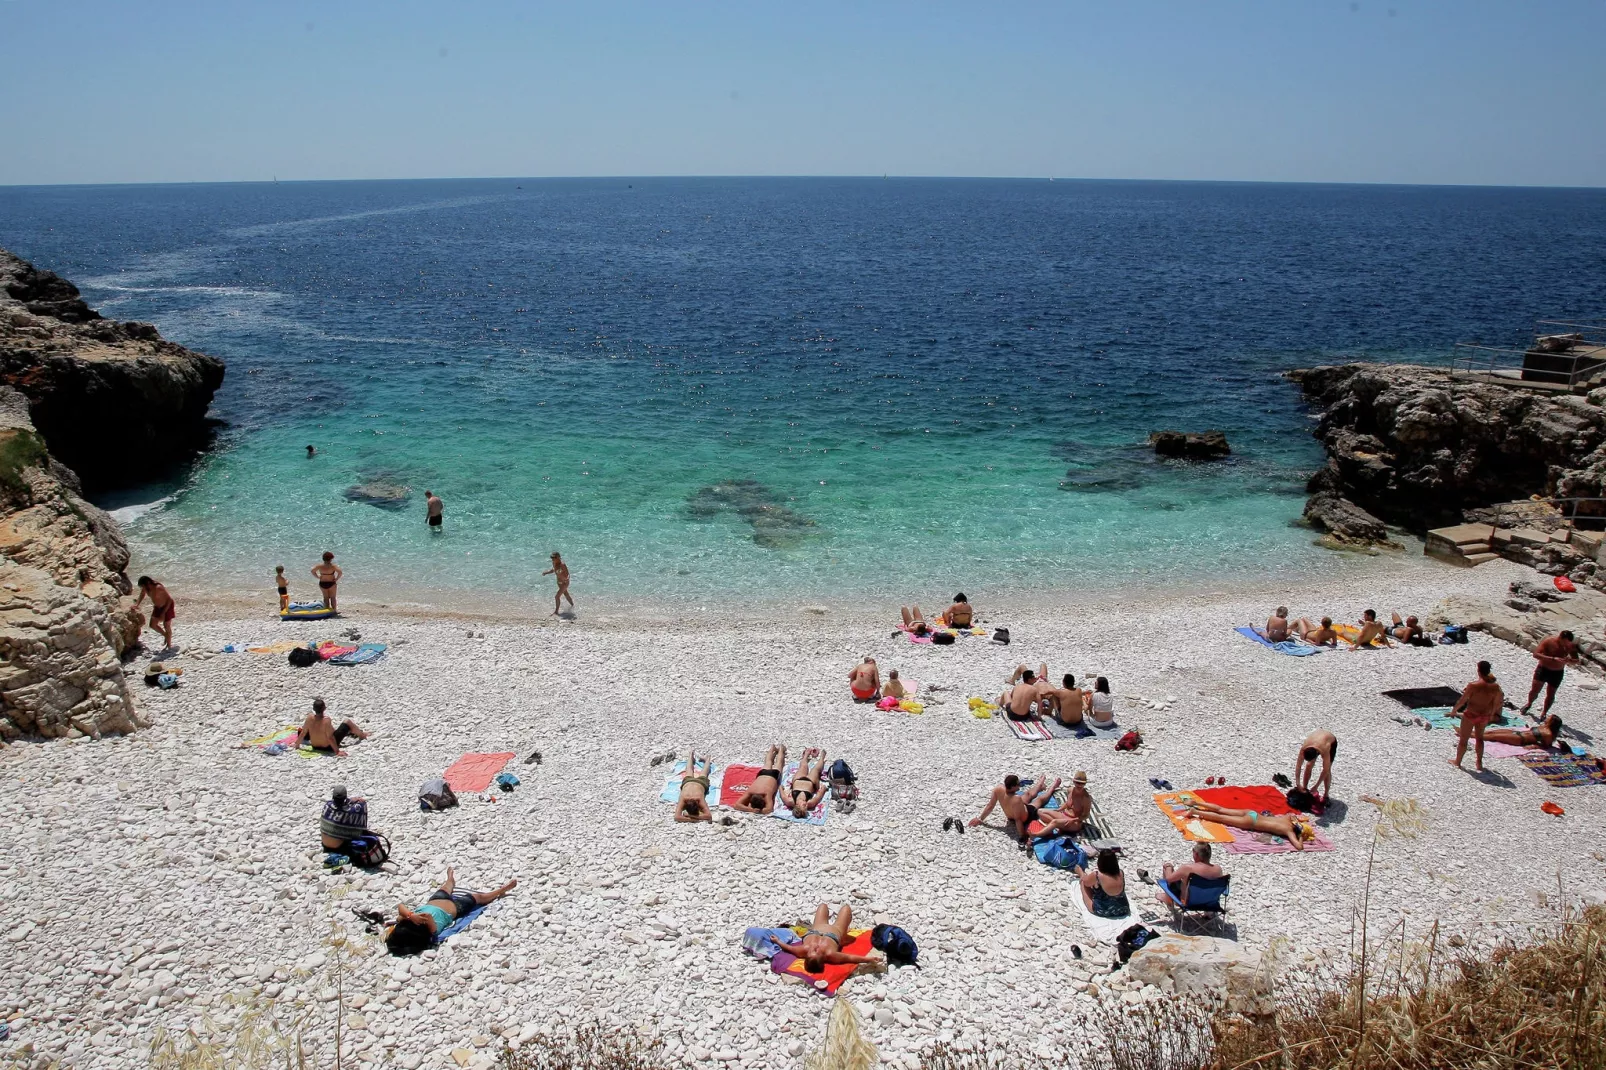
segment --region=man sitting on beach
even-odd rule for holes
[[[347,754],[340,746],[347,738],[368,739],[368,734],[353,721],[347,719],[336,726],[326,714],[326,704],[322,698],[316,698],[312,705],[313,712],[305,721],[294,741],[296,746],[309,746],[314,750],[341,756]]]
[[[866,654],[862,662],[849,672],[850,687],[854,700],[858,702],[872,702],[879,699],[881,688],[877,665],[873,657]]]
[[[1361,649],[1369,647],[1375,642],[1384,647],[1391,647],[1386,629],[1377,619],[1375,609],[1366,609],[1359,623],[1359,632],[1356,638],[1348,641],[1352,649]]]
[[[330,800],[324,804],[320,820],[320,831],[322,846],[332,852],[343,850],[350,841],[366,833],[368,829],[368,814],[365,798],[349,798],[346,787],[337,785],[332,788]]]
[[[943,614],[943,618],[948,626],[957,629],[967,629],[972,626],[973,618],[973,609],[964,593],[960,592],[955,595],[954,601]]]
[[[1077,687],[1075,675],[1067,672],[1062,678],[1062,686],[1058,688],[1048,688],[1045,693],[1054,719],[1067,727],[1082,727],[1083,718],[1092,703],[1088,692]]]
[[[1279,606],[1271,617],[1267,620],[1262,634],[1264,638],[1273,643],[1284,641],[1289,638],[1290,631],[1289,612],[1287,606]]]
[[[1009,678],[1008,685],[998,700],[998,705],[1005,709],[1007,716],[1019,720],[1031,718],[1036,712],[1034,707],[1053,690],[1046,683],[1047,670],[1046,663],[1042,663],[1036,673],[1024,665],[1018,665]]]
[[[1041,817],[1048,821],[1058,816],[1058,811],[1043,809],[1062,784],[1057,778],[1050,785],[1045,774],[1040,775],[1026,794],[1018,794],[1021,784],[1018,776],[1011,774],[1006,776],[1002,785],[993,789],[981,814],[969,821],[969,827],[976,827],[982,824],[995,807],[1001,807],[1006,819],[1006,829],[1016,838],[1024,842],[1028,839],[1030,824]]]
[[[1298,638],[1310,645],[1335,647],[1340,637],[1334,628],[1330,617],[1325,616],[1321,618],[1319,626],[1312,625],[1308,619],[1301,618],[1290,625],[1291,632]]]
[[[1295,767],[1295,790],[1309,794],[1315,800],[1325,805],[1331,789],[1332,765],[1336,759],[1337,739],[1331,731],[1319,730],[1309,734],[1302,743]],[[1318,760],[1321,764],[1321,775],[1312,782]]]
[[[1191,862],[1176,866],[1169,862],[1164,863],[1162,869],[1162,881],[1178,902],[1187,904],[1187,886],[1190,879],[1216,880],[1225,875],[1221,867],[1212,863],[1212,848],[1208,842],[1194,843]],[[1161,901],[1166,901],[1162,894]]]
[[[1477,678],[1466,686],[1460,698],[1451,711],[1451,716],[1460,716],[1456,756],[1450,763],[1460,770],[1470,737],[1475,743],[1475,768],[1477,772],[1484,772],[1483,760],[1486,729],[1499,716],[1504,700],[1503,692],[1493,674],[1490,661],[1480,661],[1477,665]]]

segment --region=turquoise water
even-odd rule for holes
[[[1304,478],[1322,461],[1296,393],[1277,372],[1345,357],[1437,359],[1456,338],[1518,342],[1540,314],[1572,314],[1599,301],[1600,276],[1552,237],[1601,238],[1606,198],[1595,192],[1097,183],[637,179],[558,182],[359,183],[0,190],[0,242],[77,280],[108,316],[156,321],[167,336],[226,358],[230,373],[213,411],[225,424],[215,451],[167,483],[114,496],[124,516],[140,569],[214,590],[261,590],[281,562],[300,588],[319,551],[331,549],[351,575],[348,598],[379,588],[425,601],[476,592],[540,592],[552,549],[571,562],[577,590],[658,599],[827,596],[836,591],[936,598],[955,590],[1066,589],[1305,574],[1327,558],[1297,526]],[[1142,442],[1160,427],[1225,429],[1237,451],[1230,463],[1202,466],[1156,462]],[[374,478],[411,488],[400,511],[346,500],[347,488]],[[422,521],[426,487],[446,501],[446,530],[431,534]]]

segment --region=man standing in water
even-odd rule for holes
[[[441,530],[443,519],[443,501],[431,491],[426,489],[426,515],[427,525],[437,533]]]
[[[164,640],[164,649],[171,649],[173,645],[172,632],[172,623],[176,610],[173,599],[163,584],[155,581],[150,576],[140,576],[137,582],[140,593],[134,604],[136,608],[149,596],[152,608],[147,626],[162,635]]]
[[[553,614],[559,615],[562,601],[567,598],[572,612],[574,603],[569,591],[570,574],[567,566],[562,560],[559,552],[554,551],[551,555],[552,568],[543,572],[543,575],[555,575],[557,586]]]
[[[324,605],[338,613],[337,594],[337,585],[344,571],[334,564],[334,556],[332,552],[323,552],[322,563],[313,567],[310,571],[318,581]]]

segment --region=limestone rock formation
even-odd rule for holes
[[[1274,1011],[1270,965],[1260,952],[1245,948],[1234,941],[1209,937],[1168,934],[1133,953],[1126,969],[1133,978],[1178,994],[1190,996],[1233,1012],[1248,1015],[1266,1015]]]
[[[206,412],[225,375],[223,362],[164,340],[151,324],[107,321],[83,302],[74,284],[0,249],[0,384],[12,386],[28,398],[33,423],[56,457],[93,490],[132,484],[152,478],[205,444],[209,434]]]
[[[1332,492],[1322,491],[1310,496],[1303,512],[1303,520],[1314,529],[1324,532],[1333,541],[1343,546],[1364,546],[1390,543],[1387,527],[1383,522],[1352,502]]]
[[[1314,522],[1358,508],[1362,513],[1415,532],[1461,522],[1465,510],[1540,494],[1595,497],[1606,482],[1606,411],[1581,396],[1541,393],[1492,384],[1452,380],[1445,370],[1413,365],[1350,364],[1288,372],[1321,414],[1316,431],[1328,454],[1327,465],[1312,478],[1308,489],[1315,495],[1330,495],[1347,505],[1325,501],[1315,507]]]
[[[1158,456],[1196,460],[1210,460],[1227,456],[1232,452],[1225,434],[1220,431],[1208,431],[1200,433],[1163,430],[1149,434],[1149,443]]]

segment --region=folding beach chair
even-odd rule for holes
[[[1197,932],[1213,920],[1226,915],[1226,907],[1223,901],[1228,896],[1231,876],[1227,874],[1215,879],[1189,877],[1183,890],[1187,901],[1178,898],[1165,880],[1158,881],[1157,886],[1164,901],[1171,909],[1173,925],[1183,932],[1191,922]]]

